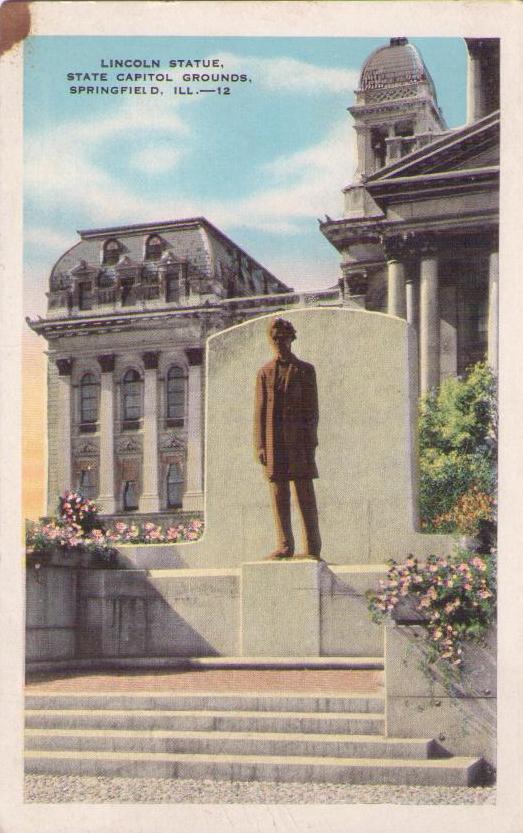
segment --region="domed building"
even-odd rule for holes
[[[497,369],[499,176],[499,39],[468,39],[468,124],[449,131],[438,104],[434,84],[419,51],[405,38],[391,38],[389,43],[375,50],[364,63],[354,105],[350,108],[357,137],[357,167],[354,181],[344,188],[345,207],[343,219],[322,222],[319,229],[341,254],[341,291],[368,309],[405,317],[417,331],[419,347],[419,381],[422,392],[438,384],[443,377],[463,373],[470,364],[487,357],[491,365]]]
[[[320,230],[341,255],[341,280],[331,288],[308,293],[294,293],[204,217],[79,231],[80,240],[61,256],[50,273],[47,317],[27,323],[48,341],[48,513],[55,512],[57,496],[72,487],[95,499],[106,516],[162,520],[180,511],[202,511],[204,483],[203,350],[207,336],[254,316],[307,304],[354,305],[407,318],[419,336],[419,384],[424,391],[485,356],[497,368],[499,115],[499,40],[469,39],[468,125],[449,131],[439,107],[434,83],[419,51],[405,38],[396,37],[374,51],[365,61],[351,111],[357,136],[357,168],[353,182],[344,188],[344,217],[320,223]]]

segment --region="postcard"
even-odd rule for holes
[[[1,6],[2,370],[2,718],[6,744],[1,825],[7,831],[220,829],[227,830],[392,830],[423,826],[515,833],[521,828],[519,683],[521,679],[520,573],[517,562],[521,458],[519,373],[521,292],[518,265],[521,9],[513,3],[426,2],[66,2],[59,1]]]

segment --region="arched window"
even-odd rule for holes
[[[130,369],[125,374],[122,381],[122,409],[124,422],[134,422],[140,419],[142,406],[141,395],[141,381],[139,373],[135,369]]]
[[[167,402],[167,420],[176,425],[183,425],[185,416],[185,389],[186,383],[184,370],[178,366],[174,366],[169,369],[167,376],[166,398]]]
[[[145,252],[145,260],[158,260],[161,258],[163,250],[163,246],[161,238],[157,235],[150,235],[147,239],[146,243]]]
[[[182,505],[183,477],[179,465],[175,463],[169,464],[167,475],[167,503],[169,508],[178,507]]]
[[[93,373],[88,372],[83,375],[80,382],[80,424],[89,424],[96,423],[98,416],[98,381]]]
[[[121,249],[120,245],[117,240],[112,239],[105,242],[103,248],[103,261],[102,261],[104,265],[113,265],[117,263],[120,257]]]

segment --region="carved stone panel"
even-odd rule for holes
[[[160,434],[160,451],[177,451],[185,453],[186,444],[179,434],[171,431]]]
[[[141,453],[142,449],[142,438],[139,436],[121,436],[117,443],[117,452],[120,454],[137,453],[137,452]]]
[[[99,444],[98,439],[83,439],[83,438],[74,442],[73,449],[73,455],[76,457],[88,458],[97,457],[99,454]]]

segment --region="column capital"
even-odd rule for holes
[[[421,258],[431,258],[437,255],[440,250],[440,239],[432,232],[429,231],[416,236],[416,250]]]
[[[67,358],[59,358],[55,360],[56,365],[58,369],[59,376],[71,376],[72,370],[74,359],[71,357]]]
[[[157,369],[159,362],[159,351],[149,351],[142,354],[142,361],[143,359],[145,369],[148,370]]]
[[[346,286],[348,288],[350,295],[366,295],[368,289],[369,277],[366,269],[342,270],[344,276],[341,282],[342,284],[341,288],[343,292]]]
[[[104,354],[96,357],[100,366],[102,373],[109,372],[113,372],[115,365],[115,354]]]
[[[203,361],[203,356],[204,352],[203,348],[197,347],[187,348],[186,347],[185,351],[189,365],[192,366],[197,366],[202,365]]]
[[[390,235],[385,234],[380,235],[380,242],[384,252],[387,261],[404,261],[413,257],[416,253],[416,239],[414,233],[410,232],[400,234]]]

